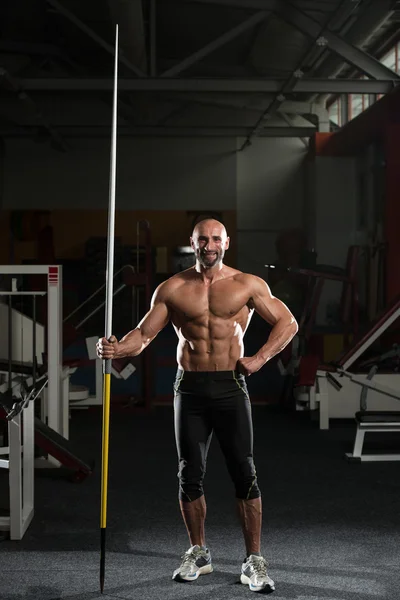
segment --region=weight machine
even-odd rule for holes
[[[7,311],[4,305],[0,305],[0,323],[4,331],[8,331],[8,341],[6,347],[9,355],[0,357],[7,361],[11,360],[8,370],[8,376],[21,376],[27,373],[34,373],[35,365],[44,367],[44,354],[47,358],[45,367],[48,379],[43,408],[45,413],[48,426],[65,438],[69,437],[68,427],[69,421],[67,386],[69,371],[63,373],[62,358],[62,267],[58,265],[0,265],[0,275],[12,276],[37,275],[43,275],[47,280],[47,288],[33,296],[31,292],[18,291],[15,283],[10,292],[6,291],[2,294],[9,297],[9,306]],[[45,336],[45,327],[36,323],[33,329],[31,320],[20,313],[10,310],[12,296],[30,296],[34,298],[38,296],[47,296],[47,327]],[[27,356],[22,346],[29,335],[29,330],[36,343],[35,356]],[[18,364],[21,357],[27,359]],[[3,325],[8,319],[8,327]]]
[[[300,371],[295,392],[297,408],[301,410],[319,410],[319,429],[329,429],[329,420],[336,418],[356,418],[357,430],[353,453],[346,456],[350,459],[359,460],[400,460],[400,455],[366,455],[362,453],[365,432],[400,432],[400,373],[378,373],[377,358],[364,362],[364,366],[370,366],[368,373],[357,372],[357,361],[371,346],[400,316],[400,297],[397,297],[380,317],[373,322],[369,330],[361,336],[332,364],[318,364],[316,357],[310,356],[303,357],[300,363]],[[384,354],[382,358],[398,357],[399,351],[396,345],[393,350]]]
[[[34,515],[34,401],[42,392],[48,380],[38,373],[36,306],[37,296],[43,296],[47,292],[22,292],[17,290],[16,280],[12,279],[11,291],[1,291],[0,296],[8,298],[7,309],[3,303],[1,307],[3,313],[5,307],[8,317],[8,338],[7,342],[8,352],[8,360],[6,366],[3,360],[0,369],[2,381],[0,388],[0,401],[3,413],[8,423],[8,446],[0,448],[0,466],[9,470],[9,485],[10,517],[0,517],[0,529],[10,531],[10,539],[15,540],[21,540]],[[20,348],[15,348],[14,340],[15,332],[13,326],[14,320],[12,300],[16,296],[32,297],[32,325],[30,333],[31,345],[31,352],[28,363],[23,362],[24,350],[24,328],[26,333],[26,317],[19,313],[18,319],[22,334],[21,344]],[[17,365],[14,360],[19,355],[21,360]],[[40,382],[40,388],[36,390],[37,378]],[[43,345],[43,336],[41,336],[39,347]],[[6,268],[0,267],[3,273]]]
[[[352,245],[348,250],[345,268],[330,265],[316,264],[312,268],[294,267],[278,268],[287,277],[294,277],[307,283],[303,306],[301,313],[298,317],[299,330],[289,346],[277,359],[277,365],[280,373],[284,380],[283,390],[281,400],[282,404],[291,404],[293,393],[301,362],[307,354],[307,349],[314,329],[317,312],[325,281],[335,281],[342,284],[342,290],[339,308],[340,316],[344,331],[344,338],[349,344],[349,334],[358,334],[358,293],[357,270],[361,250],[360,246]],[[270,269],[275,269],[276,265],[265,265],[269,274]]]
[[[62,271],[61,266],[25,265],[1,266],[0,274],[11,276],[11,290],[0,291],[0,299],[8,297],[8,303],[0,302],[0,325],[7,334],[7,342],[1,349],[7,348],[7,357],[3,356],[0,362],[0,418],[6,421],[7,427],[0,451],[0,466],[9,470],[10,517],[0,517],[0,529],[10,531],[10,538],[18,540],[22,538],[33,517],[34,511],[34,468],[39,465],[57,467],[62,464],[75,471],[75,479],[80,480],[92,472],[93,465],[79,459],[68,439],[69,403],[69,367],[63,368],[61,359],[62,338],[61,321],[62,303],[61,299]],[[36,292],[18,291],[14,276],[29,275],[45,275],[48,289]],[[12,300],[15,296],[32,298],[32,319],[13,308]],[[47,296],[47,329],[36,321],[36,300],[38,296]],[[35,416],[34,401],[41,396],[41,416],[48,424]],[[35,444],[47,453],[47,459],[35,459],[34,448]],[[44,364],[43,356],[48,358]],[[8,326],[4,325],[7,317]]]
[[[0,447],[0,468],[9,469],[9,491],[10,517],[0,517],[0,530],[10,531],[10,540],[21,540],[34,515],[34,401],[42,392],[46,384],[47,380],[43,374],[38,373],[36,356],[37,352],[36,335],[36,302],[37,296],[42,296],[46,292],[21,292],[17,290],[16,280],[12,280],[12,286],[11,291],[0,291],[0,296],[8,299],[7,305],[8,321],[8,365],[0,364],[0,376],[2,380],[0,387],[0,411],[2,417],[6,417],[8,428],[7,432],[8,446]],[[21,295],[32,298],[32,308],[31,353],[32,362],[27,374],[21,374],[22,360],[19,365],[15,368],[13,348],[13,316],[12,297]],[[24,323],[24,316],[20,315],[20,322]],[[22,338],[21,351],[23,345]]]
[[[150,223],[146,220],[139,220],[136,225],[136,262],[135,266],[128,264],[119,269],[114,275],[114,280],[121,280],[112,293],[114,298],[127,288],[132,288],[132,305],[137,307],[134,315],[132,312],[133,328],[140,321],[139,306],[139,293],[143,289],[145,312],[150,308],[152,289],[152,249]],[[142,369],[142,388],[143,404],[128,402],[131,409],[140,412],[147,412],[151,411],[152,387],[151,362],[151,349],[147,348],[137,361],[127,358],[112,361],[112,374],[118,379],[128,379],[136,370],[134,363],[140,362]],[[102,405],[103,401],[102,395],[103,373],[102,361],[97,360],[96,347],[98,336],[84,338],[89,361],[93,362],[95,370],[95,392],[91,396],[86,388],[74,389],[70,395],[70,409],[79,409]],[[83,326],[104,307],[105,303],[103,299],[88,314],[84,314],[92,302],[103,295],[105,288],[105,284],[103,284],[69,314],[64,319],[64,330],[71,339],[76,338]],[[144,254],[143,270],[141,270],[140,259],[140,253]],[[140,235],[141,231],[143,235],[143,251],[140,245]],[[76,323],[72,324],[73,319],[80,319]],[[79,359],[77,364],[79,368]]]
[[[79,365],[63,365],[62,271],[61,265],[0,265],[0,275],[11,278],[11,290],[0,291],[0,299],[8,297],[8,303],[0,302],[0,327],[8,334],[4,344],[0,349],[0,419],[7,422],[7,432],[0,451],[0,467],[9,470],[10,517],[0,518],[0,530],[10,531],[10,538],[18,541],[22,538],[34,515],[34,467],[59,467],[61,464],[71,470],[73,481],[80,481],[93,472],[94,461],[80,459],[69,439],[69,410],[71,406],[84,405],[88,395],[86,388],[82,390],[70,385],[70,376]],[[146,305],[150,305],[151,289],[151,250],[150,229],[147,221],[138,222],[138,237],[140,228],[145,231],[145,272],[139,273],[139,267],[124,267],[124,280],[115,293],[130,285],[137,295],[139,286],[144,288]],[[17,290],[17,276],[43,275],[47,282],[45,289],[34,293]],[[149,410],[151,398],[151,372],[149,352],[145,352],[143,361],[144,399],[144,411]],[[32,319],[12,307],[13,296],[32,297]],[[47,326],[36,322],[36,297],[47,297]],[[128,361],[114,361],[113,372],[116,377],[128,378],[134,370],[133,365]],[[101,404],[101,361],[96,360],[96,396],[90,403]],[[35,417],[34,402],[37,398],[41,401],[41,419]],[[35,444],[46,454],[47,458],[35,459]],[[81,321],[80,326],[103,307],[104,302]],[[95,358],[92,353],[90,337],[87,341],[89,358]],[[8,349],[7,356],[1,356],[1,349]],[[137,241],[137,259],[138,263],[139,246]]]

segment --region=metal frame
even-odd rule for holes
[[[10,517],[0,517],[0,530],[10,531],[10,540],[21,540],[34,515],[34,402],[30,401],[24,410],[8,422],[8,446],[0,448],[0,457],[8,456],[8,458],[0,458],[0,468],[5,468],[9,470],[9,495]],[[32,336],[32,352],[33,374],[27,380],[29,384],[35,385],[35,363],[37,350],[36,343],[36,310],[34,301],[33,307]],[[15,289],[15,282],[13,279],[10,291],[2,291],[1,296],[30,296],[34,297],[47,294],[44,292],[23,292]],[[10,367],[8,373],[8,381],[6,385],[11,391],[13,380],[13,374],[11,365],[12,359],[12,343],[9,337],[9,353]],[[13,334],[11,322],[9,328],[9,336]],[[16,387],[21,387],[19,382]],[[12,307],[10,302],[10,311]]]
[[[207,4],[217,6],[224,6],[230,8],[244,8],[271,11],[275,9],[277,0],[184,0],[184,4]]]
[[[373,32],[378,30],[386,22],[393,17],[394,13],[395,5],[392,0],[379,0],[379,2],[370,2],[357,16],[356,20],[346,32],[346,39],[349,43],[357,45],[366,41],[366,32]],[[332,52],[329,56],[322,52],[310,66],[313,70],[317,69],[323,78],[325,73],[332,77],[339,77],[348,64],[339,57],[336,53]],[[349,73],[350,77],[356,76],[356,73]]]
[[[338,373],[342,376],[346,376],[353,382],[361,386],[365,389],[373,390],[384,395],[395,399],[400,401],[400,390],[396,390],[390,387],[369,379],[368,377],[357,375],[353,373],[340,369]],[[400,418],[400,412],[399,415]]]
[[[47,131],[53,142],[53,147],[60,151],[66,152],[68,148],[65,142],[60,135],[56,128],[54,128],[44,115],[32,98],[26,92],[21,86],[21,82],[7,72],[4,68],[0,67],[0,89],[3,88],[14,93],[18,102],[23,104],[25,109],[27,109],[28,114],[33,115],[38,127],[42,127]]]
[[[358,422],[356,436],[352,453],[345,453],[348,459],[364,462],[379,461],[396,461],[400,460],[400,454],[362,454],[365,435],[368,432],[396,432],[400,433],[400,410],[398,416],[391,415],[391,421],[379,422],[379,411],[375,422]],[[349,377],[351,381],[362,386],[360,406],[365,405],[364,411],[368,414],[366,406],[366,396],[369,389],[373,390],[400,401],[400,390],[394,390],[387,386],[380,384],[371,380],[377,370],[374,367],[366,378],[355,375],[346,371],[340,371],[341,375]]]
[[[272,11],[274,11],[281,0],[183,0],[187,4],[207,4],[217,6],[224,6],[230,8],[261,9]],[[317,1],[311,1],[305,6],[305,10],[310,11],[314,11],[321,12],[321,3]],[[333,2],[329,5],[325,0],[322,7],[327,9],[322,12],[330,12],[334,10],[336,6],[336,2]],[[286,2],[288,0],[282,0]]]
[[[89,27],[80,20],[75,15],[56,0],[46,0],[47,3],[54,8],[57,12],[61,14],[73,23],[109,53],[114,56],[115,51],[113,46],[109,44]],[[123,64],[130,70],[140,77],[146,77],[146,74],[128,60],[127,58],[120,54],[119,61]]]
[[[28,406],[18,415],[8,423],[9,439],[9,447],[0,449],[0,456],[8,455],[8,459],[0,459],[0,467],[9,469],[9,487],[10,517],[0,517],[0,530],[10,531],[10,540],[21,540],[34,517],[34,403],[30,402]]]
[[[47,333],[48,377],[48,385],[46,390],[48,426],[64,437],[68,439],[68,396],[64,399],[62,382],[64,376],[62,364],[62,265],[0,265],[0,274],[9,275],[47,275],[47,294],[48,310]]]
[[[400,81],[400,77],[393,71],[382,64],[376,59],[364,51],[359,49],[346,41],[334,32],[329,30],[329,26],[323,29],[323,38],[321,42],[326,42],[326,46],[331,50],[340,56],[348,63],[364,73],[366,75],[375,79],[391,79]],[[304,12],[293,5],[282,2],[278,2],[276,8],[277,14],[287,22],[300,31],[314,39],[321,35],[321,25],[311,17]]]
[[[118,88],[122,91],[163,92],[212,92],[235,93],[278,93],[286,79],[250,78],[226,78],[222,79],[212,78],[179,78],[160,77],[156,78],[121,78]],[[393,90],[397,85],[392,79],[380,80],[299,78],[291,91],[302,93],[326,93],[330,94],[351,93],[386,94]],[[21,86],[24,90],[33,91],[86,91],[112,91],[112,79],[108,78],[26,78],[21,80]]]
[[[400,307],[392,313],[389,318],[385,320],[383,324],[374,331],[356,351],[350,355],[346,361],[341,365],[343,370],[347,371],[362,354],[384,333],[400,316]]]
[[[378,326],[374,325],[371,329],[372,333],[362,342],[362,340],[338,359],[339,367],[332,374],[341,377],[338,380],[339,388],[344,386],[345,390],[335,389],[328,381],[328,377],[334,383],[331,377],[332,373],[321,369],[317,370],[314,384],[304,396],[300,387],[296,390],[298,409],[302,410],[308,405],[310,410],[314,410],[319,407],[319,423],[320,429],[329,429],[329,419],[350,417],[356,413],[359,407],[359,396],[355,392],[356,386],[362,386],[363,390],[367,389],[386,397],[387,405],[383,410],[400,410],[397,402],[400,398],[400,389],[395,388],[375,380],[399,379],[400,375],[395,373],[384,375],[378,373],[372,382],[367,376],[349,372],[348,370],[363,353],[400,317],[400,305],[395,301],[392,307],[388,310],[389,316]],[[380,402],[372,410],[382,410],[382,403]],[[394,403],[388,399],[395,399]]]
[[[138,287],[143,285],[146,298],[146,307],[150,304],[152,291],[151,276],[152,267],[150,226],[147,220],[141,220],[136,222],[136,256],[137,260],[136,267],[129,265],[125,265],[114,274],[114,279],[125,270],[129,281],[125,281],[112,291],[115,298],[126,286],[132,286],[132,293],[138,292]],[[95,364],[95,386],[94,395],[85,394],[79,387],[69,393],[70,409],[80,409],[103,404],[102,390],[103,386],[103,362],[97,358],[96,349],[97,337],[90,337],[85,340],[89,360],[93,360]],[[144,407],[146,411],[150,410],[152,397],[151,370],[149,348],[143,356],[143,382],[142,387],[144,402]],[[129,362],[121,369],[116,369],[111,364],[111,372],[116,378],[127,379],[137,369]],[[106,287],[104,283],[65,318],[64,322],[68,321],[72,316],[77,314]],[[145,259],[145,271],[140,271],[139,258],[140,236],[141,229],[144,233]],[[75,326],[76,331],[104,306],[105,302],[101,302],[97,307],[79,321]],[[136,314],[136,323],[140,320],[140,314]]]
[[[322,25],[318,23],[315,29],[312,33],[312,44],[307,50],[299,59],[296,66],[286,79],[278,93],[270,102],[259,117],[252,130],[239,150],[243,151],[251,142],[252,137],[258,134],[264,125],[267,118],[273,113],[279,110],[286,98],[286,94],[293,92],[296,85],[296,81],[302,77],[304,65],[307,64],[314,54],[315,45],[322,32],[336,17],[342,6],[342,4],[334,11],[333,16],[329,15],[327,21]],[[281,6],[281,3],[277,3],[275,11],[279,16],[284,17],[281,13],[282,8],[289,11],[291,15],[293,7]]]
[[[208,55],[218,48],[224,45],[234,39],[247,30],[252,28],[263,21],[270,13],[266,11],[262,11],[253,15],[238,25],[222,35],[176,65],[164,72],[161,76],[164,77],[171,77],[183,71],[193,64],[197,62],[204,57]]]
[[[282,117],[289,127],[292,127],[294,118],[293,116],[290,116],[281,110],[279,112]],[[307,139],[303,137],[298,138],[300,139],[303,144],[307,149],[309,148],[309,144]]]
[[[166,126],[152,127],[128,127],[121,126],[118,131],[118,136],[139,137],[147,136],[172,137],[244,137],[251,133],[251,128],[247,127],[170,127]],[[311,137],[318,129],[312,125],[302,127],[282,125],[284,126],[266,127],[259,132],[259,137]],[[109,127],[105,126],[95,126],[91,127],[70,127],[62,128],[63,137],[79,137],[83,136],[94,137],[109,137]],[[22,137],[31,135],[32,128],[24,128],[18,129],[10,129],[0,128],[0,134],[9,137]]]
[[[367,381],[367,375],[359,376],[341,371],[341,375],[349,375],[346,379],[338,379],[342,386],[341,391],[335,389],[328,381],[326,371],[318,370],[315,383],[310,388],[304,396],[297,388],[296,398],[298,410],[304,410],[308,407],[310,411],[319,409],[319,429],[328,431],[331,418],[353,418],[360,406],[360,399],[359,386],[370,388],[376,395],[369,400],[369,404],[373,404],[372,410],[399,411],[400,420],[400,406],[398,402],[400,398],[400,383],[398,389],[379,381]],[[377,374],[376,378],[387,382],[393,380],[400,381],[400,374]],[[385,396],[385,405],[382,409],[382,395]]]
[[[311,6],[302,10],[291,3],[285,1],[273,0],[193,0],[194,2],[206,4],[221,5],[232,7],[251,9],[261,9],[274,12],[281,18],[298,30],[315,40],[323,34],[321,41],[325,43],[327,47],[341,57],[346,62],[364,73],[368,76],[377,79],[400,79],[398,75],[383,65],[375,58],[345,40],[339,35],[329,29],[330,22],[321,28],[321,24],[308,14],[305,10],[312,10],[318,7],[318,3],[312,3]],[[326,12],[331,18],[335,17],[336,11],[333,5],[333,12]]]
[[[398,421],[385,425],[379,422],[373,423],[358,423],[357,430],[352,453],[346,453],[346,458],[352,461],[363,462],[396,461],[400,461],[400,454],[363,454],[363,447],[365,435],[368,432],[395,432],[400,433],[400,414]]]
[[[252,137],[259,134],[265,127],[265,120],[269,113],[279,110],[286,93],[328,94],[353,93],[370,94],[386,94],[400,82],[400,76],[364,51],[358,48],[333,31],[339,12],[344,23],[345,15],[354,10],[354,5],[344,0],[339,4],[334,2],[321,4],[316,1],[302,2],[302,9],[284,0],[186,0],[186,4],[199,4],[253,10],[252,14],[240,23],[176,64],[167,69],[157,77],[156,51],[157,47],[156,30],[156,0],[149,0],[148,46],[149,50],[148,68],[140,68],[121,54],[117,59],[138,77],[134,80],[122,79],[119,86],[120,91],[222,92],[271,93],[276,96],[268,105],[251,130],[232,134],[238,137],[244,136],[246,140],[241,149],[245,148],[250,142]],[[299,57],[299,66],[284,80],[258,78],[254,79],[175,79],[176,75],[180,74],[200,60],[236,37],[265,20],[270,14],[274,14],[313,40],[306,56]],[[312,63],[312,58],[326,53],[316,52],[319,48],[326,47],[354,67],[374,80],[305,79],[301,70],[303,65]],[[100,91],[113,89],[111,79],[38,79],[21,80],[21,90],[43,91],[50,90]],[[58,0],[45,0],[50,7],[72,23],[110,54],[114,55],[114,48]],[[32,135],[32,128],[13,129],[11,125],[0,132],[4,136]],[[141,127],[139,132],[129,130],[128,135],[153,135],[153,130]],[[175,128],[171,135],[178,136],[192,135],[192,129],[187,132]],[[323,24],[312,15],[313,11],[325,16]],[[300,131],[292,137],[308,138],[307,132]],[[267,135],[280,137],[283,131],[277,131]],[[57,145],[65,151],[66,145],[58,139]],[[161,128],[154,131],[155,135],[165,135]],[[60,136],[48,126],[50,133],[55,138]],[[323,131],[329,130],[329,123],[325,122]],[[217,126],[215,135],[222,135]],[[289,123],[291,117],[283,116]]]

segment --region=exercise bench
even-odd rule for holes
[[[355,416],[357,427],[356,436],[352,453],[346,453],[346,458],[352,462],[392,461],[396,461],[400,460],[400,454],[363,454],[364,437],[367,432],[400,432],[400,413],[391,411],[366,411],[368,412],[358,411]]]
[[[347,376],[355,383],[361,386],[360,403],[360,410],[356,412],[355,417],[357,425],[356,436],[352,453],[346,453],[346,457],[349,461],[356,462],[391,461],[396,461],[400,460],[400,454],[393,453],[387,454],[383,454],[363,453],[364,439],[367,432],[375,432],[380,433],[395,432],[400,433],[400,411],[368,411],[367,406],[367,395],[369,390],[372,389],[385,395],[400,401],[400,390],[396,390],[372,380],[377,371],[376,364],[370,371],[367,378],[361,377],[349,372],[341,371],[341,375]]]

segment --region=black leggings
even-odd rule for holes
[[[257,481],[257,477],[253,459],[253,429],[250,402],[244,376],[233,371],[197,372],[178,370],[174,386],[175,395],[174,399],[175,433],[179,464],[178,478],[179,482],[179,500],[190,502],[203,495],[203,481],[206,470],[206,462],[213,431],[217,438],[224,456],[230,476],[234,484],[237,498],[246,499],[253,499],[261,496]]]

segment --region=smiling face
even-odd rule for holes
[[[212,219],[207,219],[199,222],[195,227],[190,241],[196,257],[197,262],[205,269],[210,269],[222,263],[225,252],[229,246],[229,238],[223,224],[216,220]]]

